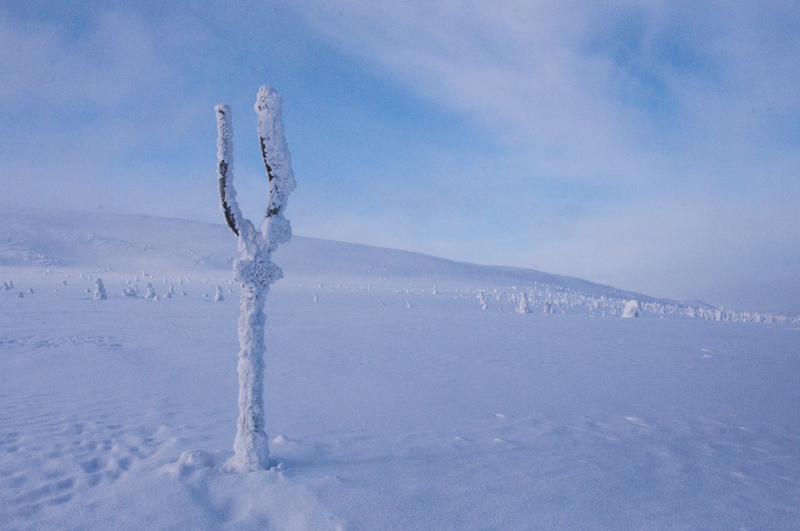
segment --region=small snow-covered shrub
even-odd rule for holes
[[[128,297],[134,297],[132,298],[138,297],[138,287],[135,285],[130,288],[127,289],[127,290],[123,288],[121,291],[122,295]]]
[[[222,302],[225,300],[221,286],[217,286],[215,295],[214,300],[214,301],[218,302]]]

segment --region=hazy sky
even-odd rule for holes
[[[575,276],[657,296],[696,298],[735,309],[800,313],[800,3],[794,1],[494,1],[490,2],[327,0],[240,2],[49,2],[0,0],[0,160],[1,206],[27,204],[173,216],[221,223],[216,184],[215,103],[233,106],[236,185],[245,214],[261,219],[267,185],[257,146],[253,105],[259,85],[273,85],[284,98],[284,121],[298,186],[286,212],[297,234],[412,250],[456,260],[527,267]]]

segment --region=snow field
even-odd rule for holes
[[[649,529],[792,529],[800,519],[799,327],[793,323],[725,322],[647,311],[647,304],[674,304],[642,298],[643,317],[623,320],[612,292],[568,295],[563,312],[544,314],[545,286],[532,313],[520,314],[514,294],[541,284],[510,283],[505,277],[465,275],[459,264],[431,279],[429,259],[349,246],[322,271],[281,249],[274,259],[288,274],[267,296],[265,403],[272,469],[243,475],[225,470],[236,431],[238,289],[220,255],[200,251],[203,239],[191,243],[201,260],[168,250],[170,220],[158,220],[145,243],[102,237],[109,256],[74,251],[82,242],[60,227],[61,251],[45,241],[51,260],[74,260],[68,266],[8,259],[0,267],[0,278],[15,285],[0,294],[0,529]],[[102,278],[109,300],[92,300],[95,278]],[[317,257],[336,248],[331,242],[320,242]],[[138,285],[139,297],[124,297],[120,291]],[[149,282],[161,300],[143,298]],[[225,301],[213,302],[217,286],[223,286]],[[321,241],[298,239],[309,248]],[[172,283],[176,295],[164,297]],[[481,310],[481,291],[489,309]],[[203,236],[213,241],[214,227]]]

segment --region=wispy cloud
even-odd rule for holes
[[[303,2],[308,20],[342,47],[371,61],[377,71],[390,75],[444,106],[476,116],[511,148],[517,148],[535,173],[551,176],[620,182],[682,178],[688,163],[699,167],[710,158],[720,163],[720,180],[742,172],[719,159],[731,157],[742,162],[742,149],[763,150],[800,112],[800,69],[798,65],[798,32],[787,21],[800,22],[800,15],[792,3],[713,3],[702,6],[688,2],[498,2],[373,2],[353,0],[341,2]]]

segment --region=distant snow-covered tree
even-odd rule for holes
[[[225,300],[221,286],[217,286],[215,295],[214,300],[216,302],[221,302]]]
[[[94,289],[93,300],[107,300],[107,297],[103,283],[101,279],[97,278],[94,284]]]
[[[146,293],[144,297],[144,298],[148,299],[152,299],[156,297],[157,296],[154,288],[151,283],[147,283],[146,286]]]
[[[516,309],[517,313],[524,314],[531,313],[531,309],[529,306],[527,298],[525,292],[522,292],[520,295],[517,307]]]
[[[235,455],[229,463],[232,468],[242,471],[251,471],[268,467],[268,441],[264,426],[265,420],[263,399],[265,300],[270,285],[283,277],[283,273],[271,260],[271,255],[279,244],[291,241],[291,225],[282,213],[287,206],[288,196],[296,186],[291,165],[291,159],[284,135],[280,96],[272,87],[262,86],[258,92],[255,110],[258,116],[258,135],[262,158],[268,175],[269,187],[265,216],[258,231],[251,222],[243,217],[236,200],[236,192],[233,186],[233,154],[231,110],[227,105],[216,105],[218,133],[218,164],[217,169],[221,209],[230,228],[238,238],[238,248],[242,256],[233,263],[234,278],[241,283],[240,315],[238,325],[240,347],[238,368],[239,380],[239,415],[234,446]]]
[[[488,306],[486,300],[484,296],[483,291],[479,291],[478,294],[478,301],[481,305],[481,309],[483,310],[487,310]]]
[[[634,300],[629,300],[626,304],[621,317],[625,318],[629,318],[638,317],[640,314],[640,309],[638,301]]]

